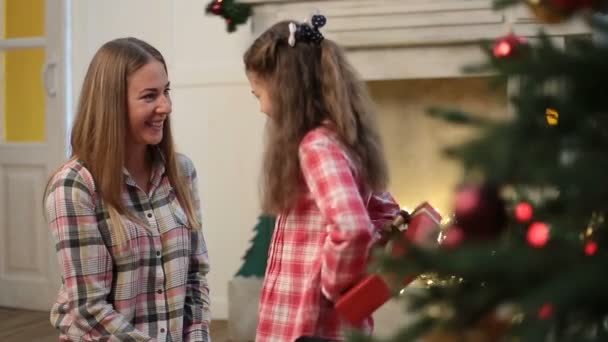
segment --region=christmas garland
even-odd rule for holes
[[[232,32],[236,31],[238,25],[246,23],[252,12],[250,5],[240,3],[234,0],[213,0],[206,6],[206,13],[216,15],[222,17],[226,23],[228,32]]]

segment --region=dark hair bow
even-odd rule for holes
[[[324,40],[324,36],[322,34],[318,29],[322,27],[327,23],[326,17],[322,15],[314,15],[311,19],[311,24],[303,23],[296,26],[295,32],[290,31],[290,37],[289,42],[291,46],[295,46],[295,41],[299,41],[311,43],[320,44]]]

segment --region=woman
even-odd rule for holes
[[[201,227],[196,172],[192,162],[185,156],[176,154],[170,128],[171,103],[166,63],[158,50],[143,41],[133,38],[123,38],[108,42],[99,49],[89,66],[84,82],[71,137],[72,157],[49,180],[45,200],[46,210],[62,271],[62,284],[57,301],[51,310],[51,321],[60,332],[60,341],[209,341],[209,291],[206,278],[209,264]]]

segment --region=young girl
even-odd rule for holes
[[[170,127],[171,103],[166,63],[159,51],[143,41],[133,38],[112,40],[102,46],[92,60],[84,81],[71,137],[72,158],[63,165],[50,180],[47,187],[45,204],[62,272],[62,285],[56,302],[51,311],[51,321],[60,332],[60,341],[209,341],[209,291],[206,278],[208,267],[207,251],[201,229],[196,172],[192,163],[186,156],[176,154]]]
[[[324,16],[313,16],[311,23],[279,22],[258,37],[243,57],[253,94],[259,99],[261,109],[269,118],[263,173],[262,201],[264,211],[279,214],[270,250],[260,307],[256,342],[274,341],[289,342],[302,338],[340,340],[345,323],[341,321],[334,308],[334,302],[364,274],[370,246],[375,240],[380,225],[393,219],[400,208],[385,191],[388,180],[387,169],[370,99],[366,89],[338,46],[323,36],[319,29],[326,21]],[[372,327],[371,317],[358,328],[370,332]]]

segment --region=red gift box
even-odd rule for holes
[[[392,290],[386,279],[377,274],[373,274],[367,276],[361,281],[347,291],[336,303],[336,309],[341,317],[350,323],[355,326],[359,325],[364,319],[372,315],[376,310],[390,299],[392,295]],[[409,218],[409,222],[406,229],[401,229],[404,239],[415,244],[425,247],[430,247],[430,243],[435,244],[441,220],[440,214],[428,203],[424,202],[414,210]],[[391,254],[395,256],[401,256],[405,254],[405,246],[401,243],[399,239],[390,240],[386,247]],[[411,276],[403,279],[402,285],[404,287],[414,280],[416,276]],[[397,222],[403,221],[402,217],[398,217],[392,227],[397,228],[402,225]]]

